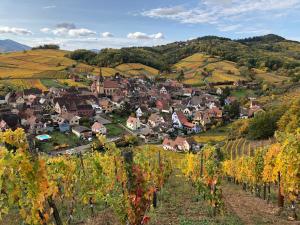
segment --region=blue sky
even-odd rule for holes
[[[1,0],[0,11],[0,39],[12,39],[33,46],[46,43],[53,43],[60,44],[62,49],[76,49],[80,48],[97,49],[108,47],[118,48],[128,46],[138,46],[145,45],[149,46],[163,44],[174,41],[184,40],[207,35],[215,35],[227,37],[234,39],[271,33],[277,34],[287,38],[300,41],[300,0],[167,0],[65,0]]]

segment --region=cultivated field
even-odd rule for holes
[[[184,83],[192,85],[201,85],[205,83],[205,82],[209,83],[224,82],[229,81],[248,80],[240,72],[239,67],[236,63],[218,58],[209,56],[201,53],[198,53],[183,59],[174,65],[174,69],[178,71],[183,70],[185,77]],[[265,82],[277,85],[288,79],[287,77],[276,75],[272,73],[269,73],[263,70],[255,69],[254,68],[255,76],[258,80],[266,81]]]
[[[77,63],[69,58],[64,57],[67,52],[66,51],[48,50],[32,50],[32,51],[9,53],[5,54],[0,54],[0,77],[3,78],[44,78],[48,76],[50,78],[60,78],[61,74],[57,71],[63,71],[67,67]],[[59,77],[56,76],[59,75]]]
[[[156,69],[139,63],[125,63],[127,64],[122,64],[118,65],[115,69],[126,75],[133,76],[143,75],[150,76],[154,76],[158,74],[160,72]]]

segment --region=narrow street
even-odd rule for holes
[[[86,144],[88,145],[83,145],[72,148],[66,149],[66,150],[51,152],[50,155],[53,156],[67,154],[73,154],[84,153],[90,150],[91,146],[91,144]],[[106,142],[107,143],[114,142],[120,139],[120,137],[115,137],[113,138],[108,138]]]

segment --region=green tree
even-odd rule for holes
[[[266,112],[262,112],[258,113],[255,117],[250,120],[248,134],[248,138],[251,139],[257,140],[258,139],[263,139],[268,138],[273,136],[277,128],[277,123],[283,113],[283,109],[274,109]]]

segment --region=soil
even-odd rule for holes
[[[242,190],[241,187],[230,183],[225,183],[222,188],[223,190],[223,195],[225,203],[226,208],[232,210],[241,220],[245,225],[260,225],[264,224],[293,225],[300,225],[300,221],[288,221],[286,216],[285,218],[279,216],[280,209],[276,205],[272,203],[268,203],[264,200],[260,198],[256,197],[249,192]]]

